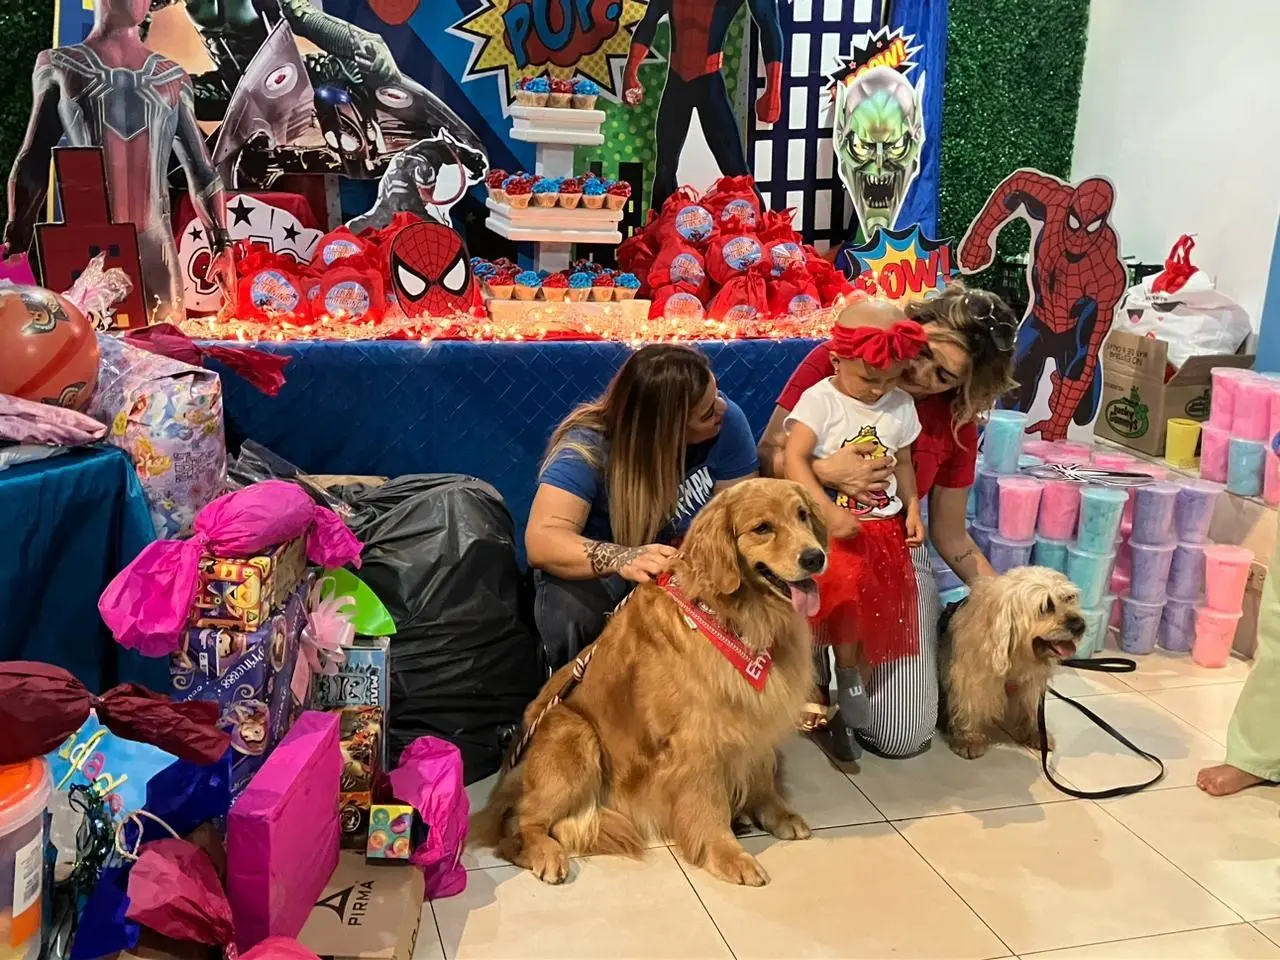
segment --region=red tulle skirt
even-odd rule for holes
[[[830,540],[827,569],[817,580],[820,590],[820,609],[812,621],[817,643],[838,645],[857,644],[864,660],[873,666],[919,653],[919,634],[916,578],[905,534],[905,523],[901,515],[889,518],[863,518],[858,533],[851,538]]]

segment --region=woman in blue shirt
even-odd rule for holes
[[[755,443],[745,416],[737,405],[720,395],[708,362],[700,352],[685,346],[657,343],[638,350],[623,365],[601,398],[578,407],[559,426],[552,437],[526,527],[526,552],[536,577],[535,618],[553,670],[568,662],[599,635],[609,614],[636,583],[650,582],[665,571],[694,515],[721,489],[758,475]]]

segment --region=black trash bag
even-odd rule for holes
[[[496,488],[475,478],[444,474],[403,476],[376,487],[356,483],[327,490],[344,503],[343,517],[365,545],[359,576],[385,604],[398,628],[391,640],[391,715],[387,726],[392,760],[412,741],[424,735],[435,735],[456,744],[461,752],[468,784],[497,771],[508,744],[519,728],[525,707],[536,695],[547,677],[540,646],[520,618],[520,577],[513,541],[513,520]]]

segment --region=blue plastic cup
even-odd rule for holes
[[[974,523],[969,529],[972,538],[975,544],[983,555],[989,557],[990,547],[990,541],[995,532],[994,528],[987,527],[979,523]]]
[[[1137,600],[1130,597],[1121,597],[1122,611],[1119,645],[1121,650],[1128,653],[1142,655],[1151,653],[1155,649],[1164,603],[1150,603]]]
[[[1119,532],[1124,508],[1129,499],[1127,493],[1119,488],[1100,486],[1087,486],[1082,490],[1077,535],[1077,543],[1081,550],[1097,554],[1112,553]]]
[[[1205,583],[1205,561],[1204,544],[1190,543],[1179,543],[1175,548],[1171,560],[1167,589],[1169,598],[1184,601],[1198,601],[1203,594]]]
[[[1030,565],[1035,540],[1017,541],[1008,540],[994,533],[990,538],[987,556],[992,568],[1000,575],[1019,567]]]
[[[1262,495],[1266,452],[1266,444],[1256,441],[1233,437],[1229,440],[1228,461],[1227,490],[1237,495],[1253,497]]]
[[[1081,589],[1081,608],[1094,608],[1099,606],[1109,584],[1114,560],[1114,551],[1103,553],[1084,550],[1077,544],[1067,546],[1066,576]]]
[[[1037,536],[1032,556],[1032,563],[1037,566],[1046,567],[1065,574],[1066,570],[1068,541],[1050,539]]]
[[[984,466],[977,470],[974,486],[976,494],[976,521],[986,528],[993,529],[998,528],[999,508],[998,474]]]
[[[989,416],[989,421],[985,427],[983,444],[984,460],[987,468],[998,474],[1009,475],[1017,472],[1028,418],[1027,413],[1011,410],[993,410]]]
[[[1150,545],[1130,542],[1131,559],[1130,578],[1130,597],[1145,602],[1162,602],[1166,596],[1172,558],[1176,545]]]
[[[1179,488],[1171,483],[1159,482],[1135,489],[1130,541],[1141,544],[1162,545],[1174,542],[1173,519],[1176,501]]]
[[[1166,603],[1163,610],[1157,636],[1157,644],[1163,649],[1173,652],[1183,653],[1190,652],[1194,644],[1195,634],[1197,600],[1178,600],[1170,598]]]

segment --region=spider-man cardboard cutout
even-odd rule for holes
[[[1098,412],[1102,382],[1101,349],[1126,288],[1127,273],[1120,256],[1119,239],[1109,220],[1114,203],[1114,186],[1106,178],[1092,177],[1074,185],[1032,168],[1013,172],[994,191],[961,240],[957,261],[966,275],[986,269],[994,261],[998,232],[1014,217],[1027,221],[1033,233],[1027,275],[1030,300],[1016,338],[1014,377],[1020,385],[1008,405],[1029,413],[1028,434],[1038,434],[1045,440],[1090,439]]]
[[[462,237],[451,228],[435,222],[421,221],[407,225],[395,234],[388,247],[388,268],[392,290],[403,313],[408,317],[448,317],[471,310],[479,302],[479,291],[472,274],[467,250]]]

